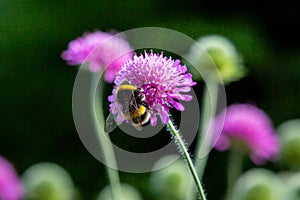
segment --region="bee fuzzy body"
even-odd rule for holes
[[[127,81],[123,81],[122,84],[120,84],[116,90],[116,100],[115,104],[117,103],[121,108],[120,112],[125,119],[130,121],[133,126],[138,130],[141,130],[143,126],[145,126],[149,124],[150,120],[150,114],[148,110],[150,109],[146,101],[146,97],[143,89],[139,87],[137,87],[133,85]],[[117,125],[116,123],[112,121],[115,117],[111,117],[111,113],[105,123],[105,131],[108,132],[112,131]]]

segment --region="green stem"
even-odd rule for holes
[[[195,159],[196,157],[195,163],[199,177],[202,177],[204,172],[208,157],[208,154],[211,148],[212,137],[212,133],[209,131],[212,129],[208,129],[211,121],[215,116],[217,107],[218,91],[218,83],[217,83],[213,81],[211,82],[210,83],[211,89],[205,88],[204,91],[204,100],[202,110],[204,111],[202,112],[203,118],[202,117],[198,138],[198,142],[196,146],[195,153]],[[207,153],[207,155],[202,158],[201,157],[201,152]]]
[[[193,163],[190,157],[186,147],[178,131],[174,126],[171,120],[169,120],[167,125],[168,125],[169,128],[172,135],[176,141],[180,149],[180,150],[184,157],[187,163],[189,169],[191,173],[198,191],[200,198],[200,200],[206,200],[206,195],[205,197],[204,191],[200,182],[199,178],[193,165]]]
[[[232,191],[233,187],[235,182],[242,172],[242,167],[243,155],[242,153],[234,149],[229,152],[228,164],[227,171],[227,199],[231,199]]]
[[[217,82],[212,80],[210,80],[207,85],[204,89],[202,109],[202,115],[199,126],[198,137],[197,143],[195,149],[195,166],[199,177],[202,178],[207,162],[208,158],[208,154],[210,150],[211,146],[212,134],[209,130],[208,128],[209,124],[211,121],[215,116],[217,107],[219,86]],[[187,192],[186,199],[190,200],[194,199],[195,193],[193,187],[187,187],[191,189],[189,190],[191,191]],[[203,157],[202,153],[207,153],[207,155]],[[210,88],[207,88],[209,84]]]
[[[93,74],[91,86],[91,107],[93,115],[94,123],[94,125],[96,129],[96,135],[98,140],[101,147],[101,151],[103,152],[104,160],[107,166],[106,167],[106,171],[111,187],[110,187],[113,198],[113,199],[118,200],[122,200],[122,192],[119,175],[117,169],[116,171],[117,167],[116,159],[115,157],[113,148],[110,142],[104,142],[110,139],[109,138],[109,137],[105,132],[103,128],[105,119],[104,121],[103,112],[102,113],[98,113],[102,111],[103,111],[102,105],[103,105],[102,99],[103,95],[103,85],[104,83],[101,84],[102,86],[98,88],[98,84],[100,73],[96,73],[98,74]],[[96,93],[100,98],[100,99],[96,98]]]

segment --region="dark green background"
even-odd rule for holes
[[[243,2],[225,1],[221,2],[209,1],[173,1],[169,0],[111,1],[74,0],[62,1],[54,0],[50,1],[0,0],[0,121],[1,125],[0,142],[0,154],[7,158],[13,163],[20,175],[30,166],[38,162],[47,161],[58,163],[70,173],[83,199],[92,199],[106,184],[107,178],[104,172],[104,166],[92,157],[83,146],[76,132],[72,117],[71,103],[72,99],[72,89],[77,70],[73,67],[67,66],[60,56],[62,51],[66,49],[68,42],[83,34],[83,32],[98,29],[104,31],[116,30],[123,31],[133,28],[147,26],[157,26],[175,29],[196,39],[207,34],[221,34],[229,38],[233,42],[244,57],[245,64],[249,70],[248,76],[239,82],[233,83],[227,87],[228,103],[245,102],[254,103],[267,112],[272,119],[275,127],[286,120],[300,117],[300,109],[299,105],[300,91],[299,77],[300,73],[300,64],[299,31],[295,30],[299,23],[299,16],[297,8],[292,2],[287,1],[262,5],[260,1],[249,1]],[[212,152],[209,162],[209,166],[203,181],[208,194],[208,199],[220,199],[225,188],[225,181],[226,153],[220,153]],[[139,189],[145,199],[154,198],[149,189],[147,179],[150,174],[137,174],[121,173],[121,181],[130,183]]]

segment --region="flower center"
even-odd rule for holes
[[[157,95],[158,89],[156,84],[150,83],[152,84],[146,84],[141,87],[144,89],[146,98],[146,102],[147,102],[149,106],[152,106],[159,101]]]

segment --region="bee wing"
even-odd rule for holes
[[[130,115],[129,110],[129,105],[132,97],[133,91],[129,90],[123,90],[119,91],[117,95],[116,106],[118,106],[117,108],[119,112],[123,114],[123,115],[127,117],[126,118]]]
[[[106,133],[109,133],[113,131],[117,126],[122,124],[122,122],[118,123],[117,123],[115,119],[117,118],[117,114],[113,114],[112,111],[108,116],[105,122],[104,129]],[[117,113],[122,113],[123,111],[122,112],[123,107],[117,102],[115,102],[114,110],[115,109],[119,110],[118,111]]]
[[[105,124],[104,129],[106,133],[110,133],[111,132],[116,128],[118,124],[116,123],[114,115],[111,113],[110,113],[107,118],[105,122]]]

